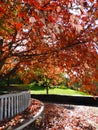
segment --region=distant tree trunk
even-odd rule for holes
[[[50,87],[46,86],[46,93],[48,96],[49,92],[49,88]]]

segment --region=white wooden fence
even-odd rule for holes
[[[0,95],[0,121],[6,119],[6,118],[10,118],[23,111],[27,108],[30,103],[30,95],[29,91],[23,91],[23,92],[12,94],[8,94]]]

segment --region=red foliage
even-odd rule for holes
[[[1,35],[0,39],[3,39],[3,44],[0,40],[0,75],[1,79],[2,79],[14,72],[18,69],[17,65],[24,65],[26,70],[28,61],[33,61],[33,67],[34,69],[37,65],[46,70],[44,64],[50,64],[62,70],[67,72],[72,79],[71,83],[74,81],[78,81],[82,83],[86,83],[87,87],[90,83],[91,92],[94,86],[94,90],[93,94],[96,95],[98,94],[98,86],[97,88],[98,80],[98,73],[95,72],[98,71],[98,19],[97,21],[98,15],[98,2],[93,0],[87,1],[83,1],[67,0],[65,1],[61,0],[53,1],[47,0],[49,1],[41,0],[43,1],[35,0],[19,0],[15,1],[9,0],[9,2],[5,1],[0,1],[0,35]],[[85,87],[85,88],[88,93],[88,88]],[[9,63],[6,61],[12,61]],[[91,78],[93,80],[87,80]],[[96,90],[95,88],[96,85]]]

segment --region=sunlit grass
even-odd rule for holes
[[[72,96],[77,95],[83,96],[87,96],[89,95],[83,92],[74,90],[69,88],[65,86],[57,86],[55,87],[49,88],[49,94],[53,94],[64,95],[74,95]],[[29,89],[31,94],[46,94],[46,88],[44,88],[44,87],[33,84],[28,84],[30,85],[24,84],[11,84],[10,86],[14,87],[12,88],[15,89],[13,88],[17,89],[18,86],[18,89],[21,88],[26,90],[26,88]]]
[[[71,88],[61,87],[55,87],[53,88],[49,88],[49,94],[53,94],[64,95],[79,95],[82,96],[80,95],[86,96],[87,94],[83,92],[70,89]],[[31,94],[46,94],[46,89],[42,87],[37,86],[33,86],[32,89],[30,89]]]

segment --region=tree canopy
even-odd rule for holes
[[[0,79],[2,80],[6,77],[15,72],[19,72],[20,67],[23,71],[30,67],[34,70],[37,68],[42,68],[47,74],[47,69],[51,67],[52,68],[56,67],[65,72],[69,75],[71,80],[68,86],[71,86],[74,82],[78,81],[82,83],[82,87],[81,90],[86,91],[97,96],[98,92],[98,1],[96,0],[37,0],[16,0],[18,1],[10,0],[1,0],[0,3]]]

